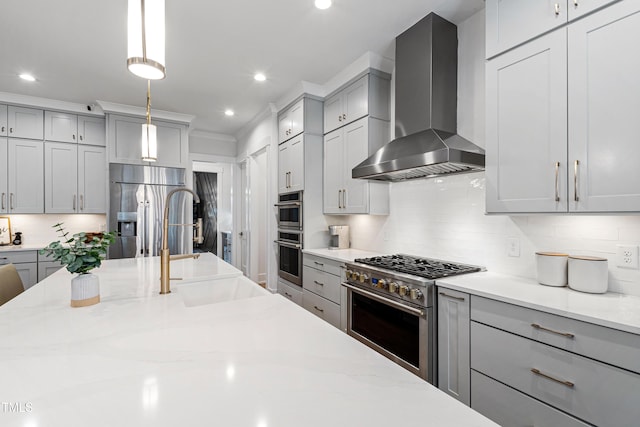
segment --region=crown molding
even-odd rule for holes
[[[237,141],[241,140],[261,122],[269,117],[274,116],[278,110],[275,104],[269,103],[264,109],[257,114],[234,135]]]
[[[198,129],[193,129],[188,135],[199,138],[218,141],[231,142],[237,142],[237,139],[232,135],[217,133],[209,131]]]
[[[93,104],[88,105],[38,97],[4,92],[0,92],[0,102],[12,105],[41,108],[47,110],[68,112],[92,116],[104,116],[104,112],[97,105]]]
[[[146,114],[146,110],[144,107],[140,107],[116,103],[105,101],[97,100],[98,105],[103,109],[105,113],[113,113],[139,117],[144,117]],[[195,118],[195,116],[181,113],[172,112],[161,110],[151,109],[151,116],[155,119],[176,122],[186,124],[190,124]]]

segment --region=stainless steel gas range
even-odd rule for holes
[[[435,384],[436,344],[436,331],[434,307],[435,301],[435,279],[456,275],[480,271],[481,267],[399,254],[359,259],[346,264],[346,282],[341,284],[347,291],[347,333],[430,383]]]

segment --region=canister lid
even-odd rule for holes
[[[569,258],[574,259],[580,260],[595,261],[607,261],[607,259],[605,258],[589,256],[579,256],[571,255],[573,256],[569,256]]]
[[[555,256],[568,257],[569,255],[565,253],[553,252],[536,252],[536,255],[547,256]]]

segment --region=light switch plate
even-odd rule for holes
[[[507,253],[509,257],[520,257],[520,239],[518,238],[508,238],[507,241]]]
[[[618,267],[632,269],[639,269],[639,250],[638,245],[617,245],[617,252],[616,263]]]

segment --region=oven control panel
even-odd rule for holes
[[[359,286],[365,288],[369,287],[381,292],[389,294],[394,294],[404,299],[419,301],[424,300],[424,288],[419,286],[414,285],[398,278],[389,277],[374,271],[369,271],[359,270],[352,268],[346,269],[346,277],[348,282]]]

